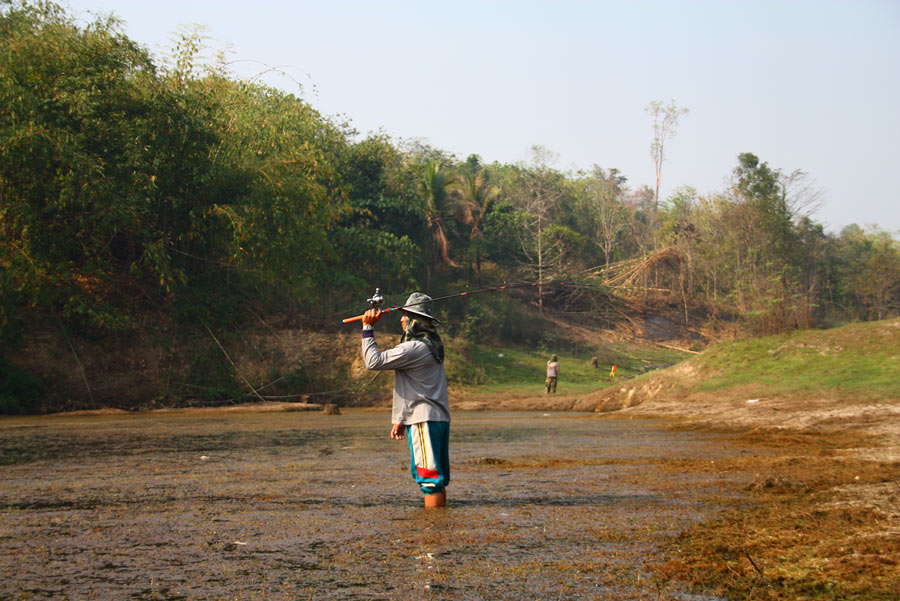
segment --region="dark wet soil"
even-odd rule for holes
[[[682,459],[717,458],[741,452],[710,436],[668,431],[652,420],[601,419],[594,415],[525,413],[457,412],[451,430],[452,481],[446,510],[426,512],[409,472],[407,444],[389,440],[389,413],[346,409],[339,417],[310,413],[151,414],[0,419],[0,599],[207,599],[211,600],[446,599],[506,599],[711,600],[654,576],[653,566],[664,559],[661,549],[680,531],[715,514],[717,500],[739,488],[733,474],[681,474],[670,465]]]

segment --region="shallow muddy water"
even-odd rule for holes
[[[344,410],[344,414],[212,412],[0,419],[0,599],[258,599],[262,600],[351,599],[577,599],[710,601],[712,597],[691,594],[678,583],[655,580],[651,566],[663,559],[660,549],[674,534],[716,511],[714,500],[735,486],[723,476],[682,474],[665,466],[682,458],[714,458],[737,452],[713,437],[667,431],[654,421],[615,419],[571,413],[456,412],[451,429],[451,479],[446,510],[426,512],[409,472],[407,443],[390,441],[388,411]]]

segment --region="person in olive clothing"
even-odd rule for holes
[[[559,370],[559,364],[556,355],[553,355],[547,363],[546,384],[546,390],[545,394],[555,393],[556,389]]]

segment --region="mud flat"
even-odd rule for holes
[[[660,577],[662,550],[678,533],[715,516],[722,498],[736,496],[748,480],[743,473],[676,469],[680,463],[749,456],[755,451],[735,448],[717,435],[670,431],[654,420],[600,419],[590,414],[526,412],[456,412],[452,429],[452,479],[447,510],[426,512],[408,473],[406,444],[389,441],[388,412],[350,409],[337,417],[305,412],[218,412],[55,416],[0,419],[0,599],[606,599],[671,599],[709,601],[716,597],[693,594],[684,582]]]

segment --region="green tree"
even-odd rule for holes
[[[688,186],[683,186],[676,189],[666,201],[660,220],[660,236],[667,238],[665,243],[676,249],[679,256],[677,276],[673,275],[675,279],[670,286],[671,290],[680,292],[680,300],[683,306],[685,323],[688,324],[688,297],[694,295],[694,254],[700,238],[700,233],[695,222],[695,209],[698,197],[696,190]]]
[[[735,293],[740,311],[755,318],[758,327],[765,331],[776,331],[798,321],[797,307],[796,262],[799,246],[781,174],[751,153],[744,153],[738,156],[739,163],[733,173],[731,196],[732,204],[726,215],[726,224],[732,236],[731,248],[736,258],[736,284]]]
[[[457,220],[468,229],[467,244],[462,254],[468,258],[470,265],[470,270],[474,265],[474,273],[478,274],[487,251],[482,230],[482,220],[487,213],[491,204],[499,198],[501,190],[496,184],[490,183],[487,169],[478,166],[477,171],[473,171],[474,166],[468,162],[465,167],[458,172],[455,181],[451,184],[453,201]]]
[[[223,127],[223,135],[213,154],[215,164],[212,176],[217,201],[196,216],[211,228],[225,231],[228,237],[222,250],[227,254],[217,258],[270,282],[276,282],[301,298],[314,298],[326,271],[326,266],[335,259],[329,232],[349,208],[341,186],[339,159],[345,145],[344,133],[300,99],[265,86],[246,84],[211,75],[196,83],[220,101],[216,119]]]
[[[539,310],[543,313],[544,284],[548,279],[552,256],[558,252],[559,239],[549,240],[545,235],[545,231],[553,225],[554,213],[562,196],[561,188],[563,175],[550,166],[558,159],[556,154],[541,146],[532,146],[530,150],[530,168],[519,170],[518,188],[513,197],[523,212],[522,249],[528,261],[525,267],[530,276],[537,279]]]
[[[862,278],[859,287],[863,301],[869,310],[871,317],[881,320],[898,314],[900,307],[900,244],[885,232],[878,231],[871,234],[871,251],[866,261],[861,267]]]
[[[482,220],[482,226],[483,237],[477,241],[485,250],[486,259],[502,269],[501,279],[510,279],[515,268],[524,263],[526,259],[522,251],[521,241],[523,237],[524,220],[522,212],[508,200],[502,198],[492,204]]]
[[[883,319],[895,314],[900,308],[900,244],[888,234],[877,229],[867,231],[854,224],[843,229],[838,240],[838,254],[837,261],[839,302],[852,316],[864,319]]]
[[[361,292],[371,293],[370,287],[378,283],[384,291],[403,290],[416,287],[417,275],[425,265],[421,250],[426,245],[430,236],[420,205],[417,177],[407,168],[405,158],[398,149],[384,136],[372,136],[349,147],[342,167],[343,179],[352,208],[341,220],[333,235],[336,241],[339,264],[334,267],[341,281],[346,281],[358,299]],[[366,278],[374,273],[381,273],[383,278],[375,283]]]
[[[816,319],[826,316],[826,304],[832,303],[836,272],[835,244],[833,238],[826,234],[822,225],[814,222],[809,217],[803,216],[796,225],[797,238],[801,249],[799,253],[798,272],[799,293],[805,298],[805,305],[802,315],[802,327],[811,327]]]
[[[490,183],[487,169],[481,168],[475,173],[464,171],[457,174],[456,180],[452,185],[453,190],[456,194],[454,205],[460,209],[462,223],[469,227],[469,240],[482,237],[480,222],[491,202],[497,199],[500,194],[500,189],[497,185]]]
[[[595,165],[590,175],[581,180],[581,208],[579,212],[590,225],[591,240],[600,248],[607,271],[616,250],[628,228],[628,211],[622,201],[625,179],[616,169],[605,170]]]
[[[429,230],[434,241],[438,265],[458,267],[460,266],[449,257],[449,242],[444,218],[449,206],[449,187],[453,180],[453,173],[444,167],[443,163],[429,159],[419,167],[419,182],[424,204],[424,213]]]
[[[131,298],[167,292],[183,275],[172,260],[168,246],[184,212],[175,206],[187,195],[197,198],[197,179],[187,184],[181,174],[207,172],[208,150],[214,138],[207,116],[189,97],[174,95],[158,82],[155,69],[146,52],[124,36],[111,19],[97,21],[81,30],[54,4],[6,3],[0,14],[0,122],[0,231],[0,252],[13,268],[19,289],[26,291],[27,302],[84,327],[110,329],[131,327]]]

